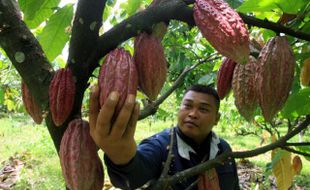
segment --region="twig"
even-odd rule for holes
[[[302,142],[300,143],[285,143],[284,146],[310,146],[310,142]]]
[[[185,68],[174,83],[173,84],[169,90],[167,91],[153,103],[147,104],[141,112],[139,118],[139,120],[141,120],[149,116],[150,115],[155,114],[157,110],[159,105],[174,92],[174,90],[178,88],[182,83],[185,77],[189,72],[193,70],[197,67],[207,62],[215,61],[213,60],[220,58],[218,57],[211,58],[216,54],[213,54],[211,55],[205,59],[201,60],[197,63],[189,67],[185,67]]]
[[[159,179],[157,180],[160,181],[164,181],[164,180],[168,175],[168,174],[170,167],[171,162],[174,156],[172,152],[173,152],[174,136],[174,131],[173,127],[171,127],[170,132],[170,141],[168,154],[163,170]],[[161,190],[166,189],[169,184],[167,183],[156,183],[152,190]]]
[[[260,154],[262,154],[279,147],[283,146],[286,142],[287,141],[296,135],[301,131],[309,126],[310,122],[310,118],[308,115],[305,120],[297,127],[289,133],[288,133],[284,136],[275,142],[270,144],[253,150],[247,151],[237,152],[227,151],[218,156],[214,159],[208,161],[191,168],[187,169],[172,176],[166,179],[169,184],[173,184],[177,183],[180,179],[186,179],[189,177],[200,174],[201,173],[206,170],[210,169],[222,163],[227,160],[234,158],[244,158],[256,156]]]
[[[308,153],[303,152],[299,151],[296,150],[288,147],[282,146],[280,146],[281,148],[293,153],[305,156],[310,157],[310,154]]]

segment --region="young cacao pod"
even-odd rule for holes
[[[297,155],[295,156],[294,157],[292,161],[293,172],[298,175],[299,175],[302,169],[302,162],[301,158]]]
[[[256,60],[254,57],[250,56],[249,61],[250,62],[244,65],[240,64],[237,64],[234,70],[232,86],[233,91],[235,99],[235,104],[239,112],[247,121],[251,121],[253,119],[255,110],[256,110],[258,103],[257,101],[255,81],[256,64]]]
[[[39,106],[36,102],[35,98],[33,96],[30,92],[25,82],[23,81],[21,82],[22,86],[22,99],[26,110],[29,115],[31,116],[35,123],[40,124],[42,123],[43,119],[41,108]]]
[[[164,54],[164,50],[161,44],[160,40],[152,35],[148,35],[147,33],[141,33],[135,38],[134,45],[134,62],[136,66],[138,72],[139,80],[139,87],[142,92],[151,100],[155,100],[160,92],[163,86],[166,79],[167,71],[167,63]]]
[[[218,72],[217,79],[217,89],[220,99],[224,99],[229,93],[231,89],[232,83],[233,74],[235,67],[237,63],[231,59],[226,57],[223,60]]]
[[[240,64],[247,64],[250,52],[249,45],[249,35],[244,23],[240,16],[225,2],[222,0],[196,0],[193,7],[194,14],[194,18],[195,22],[202,34],[218,52],[225,56],[230,58],[236,62]]]
[[[67,186],[72,190],[98,190],[103,188],[104,180],[104,172],[102,163],[97,153],[97,147],[95,143],[90,135],[88,122],[81,119],[73,119],[69,124],[62,138],[59,152],[61,164],[62,172]]]
[[[304,86],[310,86],[310,58],[307,58],[304,62],[304,63],[301,70],[300,77],[300,83]]]
[[[263,115],[266,121],[270,122],[277,113],[277,112],[281,110],[288,97],[293,82],[294,76],[295,58],[292,50],[288,42],[286,37],[282,36],[283,37],[277,36],[270,39],[263,48],[260,53],[257,62],[257,69],[256,73],[255,78],[257,85],[257,93],[260,107],[262,110]]]
[[[100,69],[99,78],[99,93],[100,99],[99,97],[100,106],[103,106],[110,93],[113,91],[117,91],[120,95],[119,101],[116,107],[115,113],[112,119],[113,120],[116,118],[124,104],[127,97],[130,94],[136,95],[137,91],[138,79],[137,71],[135,66],[133,62],[133,59],[129,52],[122,48],[117,48],[110,52],[106,57]]]
[[[75,83],[74,81],[72,72],[70,68],[64,68],[57,71],[56,72],[50,84],[49,89],[49,98],[50,108],[52,116],[52,118],[56,126],[59,126],[63,124],[71,113],[73,107],[75,95]]]

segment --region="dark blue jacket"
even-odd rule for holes
[[[110,179],[114,186],[123,189],[135,189],[155,179],[158,179],[161,173],[168,154],[170,141],[170,135],[169,133],[170,129],[166,129],[161,132],[150,137],[142,141],[138,146],[136,155],[128,164],[120,166],[112,163],[107,156],[104,157]],[[169,174],[172,175],[201,163],[201,162],[206,155],[209,158],[211,140],[214,133],[210,134],[205,141],[199,147],[182,133],[176,126],[173,130],[174,139],[173,152],[174,158],[170,166]],[[233,160],[216,167],[216,169],[219,179],[221,190],[234,190],[239,189],[239,184],[236,166],[234,160]],[[197,176],[193,176],[172,186],[174,190],[184,190],[197,179]],[[218,139],[219,144],[215,145],[218,149],[217,156],[227,150],[231,150],[231,149],[228,143],[222,139]],[[180,149],[185,150],[190,147],[194,151],[183,151],[180,156]],[[182,147],[188,147],[186,148],[179,148],[182,143]],[[189,158],[186,158],[186,154],[188,154]],[[185,142],[185,144],[180,142]]]

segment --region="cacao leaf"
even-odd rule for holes
[[[237,9],[237,10],[244,13],[251,12],[255,12],[253,11],[260,12],[267,12],[272,10],[276,8],[278,8],[277,7],[273,0],[249,0],[245,2]]]
[[[0,104],[3,104],[4,100],[4,92],[3,88],[0,88]]]
[[[298,149],[297,150],[303,153],[305,153],[310,154],[310,146],[298,146],[294,148]],[[305,159],[309,161],[310,161],[310,157],[308,156],[304,156]]]
[[[18,0],[20,7],[24,14],[24,20],[29,27],[30,28],[35,28],[52,15],[54,11],[53,8],[57,7],[60,1],[60,0]]]
[[[306,6],[306,4],[310,1],[308,0],[297,0],[299,1],[293,0],[276,0],[275,3],[277,6],[278,7],[280,8],[282,12],[285,12],[290,14],[294,14],[298,13],[300,9]]]
[[[49,60],[49,61],[53,61],[62,51],[65,45],[69,39],[70,34],[65,30],[70,26],[73,15],[73,4],[69,4],[64,7],[58,10],[55,14],[50,17],[49,21],[38,38],[46,55]]]
[[[296,93],[295,93],[290,96],[289,97],[281,113],[283,117],[290,119],[294,118],[298,116],[306,115],[310,114],[310,87],[302,89],[301,90]]]
[[[289,189],[292,184],[293,176],[293,171],[291,161],[291,153],[289,152],[288,151],[275,149],[275,150],[272,151],[272,159],[274,159],[276,154],[280,151],[281,157],[277,162],[275,162],[272,168],[273,174],[275,175],[277,184],[278,190],[285,190]]]

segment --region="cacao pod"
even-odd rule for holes
[[[224,99],[229,93],[231,89],[232,83],[233,74],[235,67],[237,63],[231,59],[226,57],[223,60],[218,72],[217,79],[217,89],[220,99]]]
[[[254,113],[257,107],[258,102],[257,102],[255,81],[256,63],[256,59],[252,56],[250,56],[249,61],[250,62],[244,65],[240,64],[237,64],[234,70],[232,86],[233,91],[235,99],[235,104],[239,112],[247,121],[251,121],[254,117]]]
[[[139,87],[142,92],[151,100],[155,100],[160,92],[165,82],[167,74],[167,62],[165,58],[163,46],[161,44],[160,40],[152,35],[149,35],[145,33],[141,33],[135,38],[134,45],[134,61],[138,72],[139,80]]]
[[[133,62],[133,59],[129,52],[122,48],[117,48],[110,52],[106,57],[100,69],[99,78],[99,93],[100,99],[99,97],[100,106],[103,106],[110,93],[113,91],[117,91],[120,95],[118,103],[116,107],[115,113],[112,119],[113,121],[117,117],[128,95],[131,94],[136,95],[137,92],[138,78],[136,67]]]
[[[35,98],[33,97],[26,84],[24,81],[21,82],[22,86],[22,99],[26,110],[29,115],[31,116],[35,123],[40,124],[42,123],[43,119],[41,108],[39,106],[36,102]]]
[[[292,161],[292,164],[293,170],[295,174],[299,175],[302,169],[302,162],[301,158],[297,155],[295,156],[294,157]]]
[[[307,58],[304,62],[304,63],[301,70],[300,77],[300,83],[304,86],[310,86],[310,58]]]
[[[266,121],[270,122],[277,112],[281,110],[289,95],[292,84],[294,78],[294,74],[295,60],[293,52],[288,42],[286,37],[277,36],[270,39],[263,48],[260,53],[257,62],[258,68],[257,66],[256,77],[257,89],[259,104],[262,111],[264,117]]]
[[[56,126],[59,126],[63,124],[71,113],[73,107],[75,95],[75,83],[74,81],[72,72],[70,68],[62,68],[64,69],[59,69],[55,74],[53,78],[49,87],[49,98],[50,108],[52,116],[52,118]]]
[[[101,161],[97,153],[97,147],[95,143],[90,135],[88,122],[81,119],[73,119],[69,124],[62,138],[59,152],[61,164],[62,172],[67,186],[72,190],[100,190],[103,188],[104,180],[104,175],[103,166]]]
[[[225,2],[222,0],[196,0],[193,7],[194,14],[194,18],[195,22],[202,34],[218,52],[225,56],[230,58],[236,62],[242,64],[247,64],[250,52],[249,45],[249,35],[244,23],[240,16]]]

